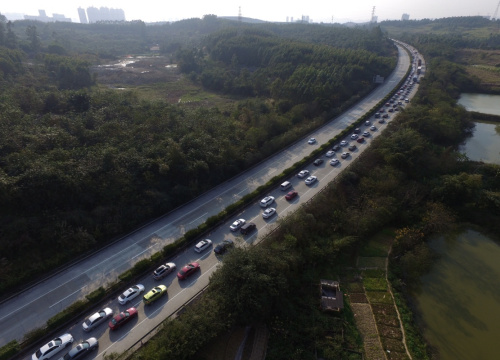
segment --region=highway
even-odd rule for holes
[[[48,319],[90,292],[115,280],[117,276],[142,259],[147,258],[168,244],[174,241],[188,230],[196,227],[209,217],[218,213],[229,205],[307,155],[320,145],[331,139],[373,107],[398,84],[411,64],[408,54],[399,47],[399,61],[393,73],[374,91],[345,113],[309,135],[317,139],[317,144],[309,145],[307,139],[298,142],[244,173],[220,185],[189,203],[137,230],[104,249],[90,256],[0,304],[0,347],[14,339],[20,340],[28,331],[44,326]],[[208,284],[210,275],[219,265],[223,257],[214,255],[212,247],[200,255],[190,248],[168,260],[175,262],[179,268],[191,261],[200,261],[201,271],[181,283],[173,273],[160,281],[156,281],[150,276],[140,281],[148,292],[154,285],[163,284],[168,287],[168,295],[146,307],[142,304],[142,295],[123,307],[114,298],[106,305],[112,308],[115,314],[132,306],[138,306],[139,317],[115,332],[110,332],[106,324],[87,334],[82,331],[81,324],[84,319],[80,319],[68,330],[75,339],[75,344],[91,336],[99,338],[99,348],[95,356],[100,359],[105,353],[125,351],[145,334],[173,313]],[[231,239],[240,245],[253,243],[273,228],[277,220],[298,208],[300,204],[309,200],[321,189],[331,181],[379,135],[386,125],[376,123],[377,128],[363,144],[356,143],[358,149],[345,159],[338,157],[340,165],[330,166],[329,159],[323,155],[324,163],[317,167],[310,165],[304,167],[319,179],[312,187],[305,185],[304,180],[294,177],[289,180],[300,195],[289,203],[284,198],[285,192],[280,191],[279,186],[268,194],[277,199],[271,206],[277,208],[277,215],[265,220],[261,217],[262,209],[257,203],[252,205],[207,236],[214,241],[215,245],[225,239]],[[229,230],[229,225],[238,217],[257,223],[257,231],[244,238]],[[363,126],[362,131],[369,129]]]

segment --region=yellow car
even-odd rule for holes
[[[146,305],[150,304],[158,299],[167,293],[167,287],[164,285],[158,285],[144,295],[143,300]]]

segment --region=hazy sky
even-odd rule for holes
[[[390,19],[399,20],[404,12],[410,14],[410,19],[437,18],[457,16],[472,16],[476,15],[493,16],[499,0],[410,0],[304,0],[300,1],[268,0],[242,0],[238,1],[224,0],[180,0],[175,1],[149,0],[49,0],[20,0],[16,1],[1,0],[0,13],[4,14],[13,13],[23,13],[27,15],[38,15],[38,9],[44,9],[49,17],[55,13],[64,15],[79,23],[77,9],[81,7],[85,9],[90,6],[98,7],[119,8],[124,9],[126,20],[133,20],[140,19],[146,22],[165,21],[173,21],[186,18],[201,17],[206,14],[214,14],[220,16],[237,16],[239,7],[243,16],[270,21],[286,21],[287,16],[297,19],[304,15],[308,15],[313,22],[331,22],[333,17],[334,22],[354,21],[358,22],[370,20],[373,6],[379,21]]]

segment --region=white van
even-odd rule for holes
[[[292,187],[292,184],[288,181],[283,182],[280,186],[280,189],[283,191],[285,191]]]

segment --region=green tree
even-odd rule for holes
[[[36,26],[32,25],[31,25],[26,28],[26,34],[28,38],[30,45],[30,49],[33,53],[37,53],[40,51],[41,45],[41,41],[39,36],[37,30]]]
[[[10,21],[8,21],[7,26],[7,31],[5,40],[5,44],[8,48],[13,49],[17,48],[18,40],[16,35],[12,29],[13,25],[14,26],[12,22]]]

